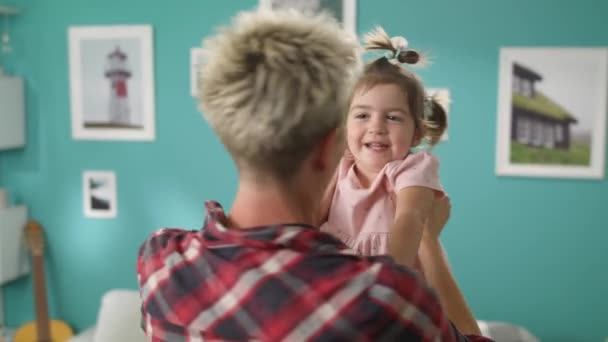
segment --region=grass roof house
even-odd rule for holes
[[[536,89],[535,83],[542,80],[542,76],[532,70],[514,62],[512,80],[512,109],[511,140],[523,144],[534,147],[570,149],[570,125],[578,122],[571,114],[558,104]]]

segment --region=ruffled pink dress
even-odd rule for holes
[[[337,237],[341,240],[357,254],[369,256],[388,254],[388,242],[390,238],[390,230],[394,221],[396,194],[402,189],[414,186],[420,186],[435,190],[438,197],[443,196],[443,190],[439,178],[439,162],[436,156],[428,152],[411,153],[404,159],[391,162],[384,167],[368,188],[362,187],[356,174],[353,162],[343,158],[340,163],[338,171],[338,179],[329,212],[328,221],[321,226],[321,230],[329,233]]]

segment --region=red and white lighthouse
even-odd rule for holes
[[[114,51],[108,54],[108,64],[105,73],[105,77],[109,79],[111,88],[110,90],[109,105],[110,123],[127,125],[131,124],[130,119],[130,110],[128,100],[128,92],[127,81],[131,76],[131,71],[127,63],[128,56],[117,46]]]

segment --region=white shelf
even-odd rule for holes
[[[24,227],[27,221],[27,208],[24,206],[14,206],[16,207],[0,208],[0,284],[17,278],[29,272],[29,267],[28,254],[24,242]]]
[[[0,151],[5,150],[24,147],[25,143],[25,112],[24,89],[24,83],[21,78],[4,76],[0,76]]]
[[[0,14],[5,15],[14,15],[19,14],[19,10],[15,8],[11,7],[5,6],[0,5]]]

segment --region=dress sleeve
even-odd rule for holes
[[[439,161],[436,156],[428,152],[417,152],[409,155],[403,160],[391,164],[387,169],[387,174],[389,182],[394,192],[398,192],[404,188],[416,186],[428,188],[434,190],[437,197],[442,197],[444,194],[444,190],[441,184],[439,176]]]

